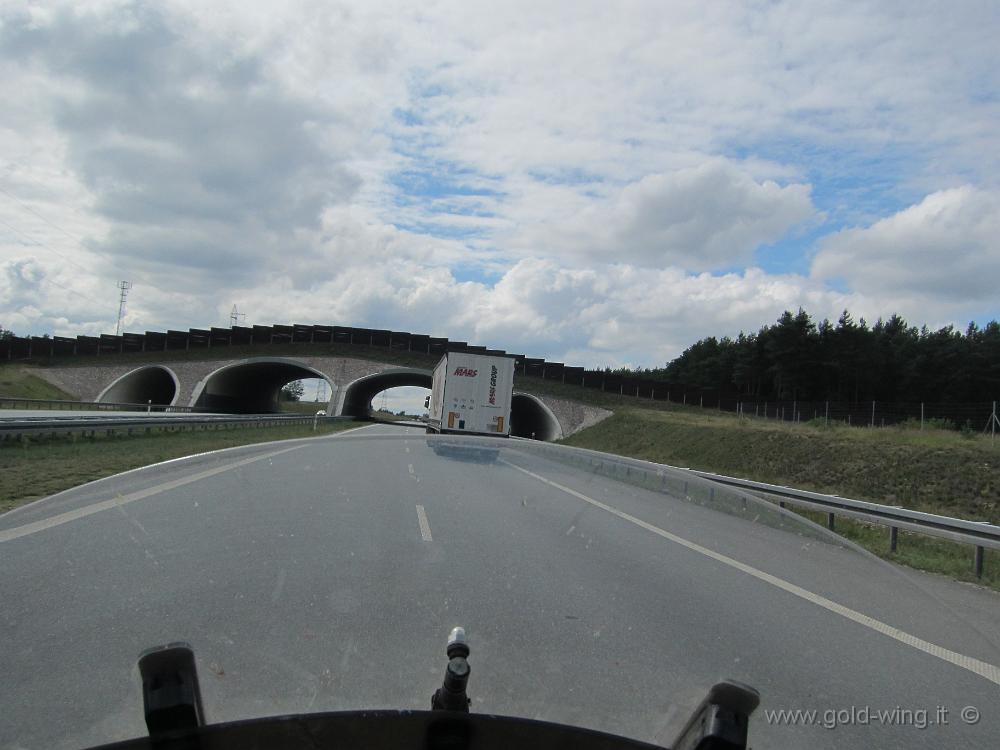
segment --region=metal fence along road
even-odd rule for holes
[[[181,431],[190,430],[225,429],[290,425],[316,425],[321,422],[340,421],[352,421],[353,417],[334,417],[293,414],[273,415],[183,415],[155,417],[118,416],[44,417],[23,417],[0,419],[0,441],[17,440],[29,436],[62,435],[68,434],[95,435],[99,433],[110,435],[122,433],[129,435],[139,432],[147,433],[153,430]]]
[[[172,412],[181,413],[204,412],[204,410],[189,406],[154,404],[150,401],[143,403],[98,402],[66,400],[40,399],[0,396],[0,409],[44,409],[78,411],[120,411],[143,412]]]

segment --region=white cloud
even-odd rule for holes
[[[1000,277],[1000,192],[965,186],[932,193],[920,202],[867,227],[843,230],[823,239],[812,265],[812,276],[819,279],[837,278],[846,281],[851,288],[868,295],[892,299],[911,309],[919,309],[923,300],[935,299],[941,304],[968,306],[972,303],[995,303],[998,297],[997,281]]]
[[[456,280],[446,269],[427,267],[414,263],[381,262],[354,267],[351,271],[304,294],[294,294],[289,286],[278,286],[249,300],[248,308],[257,311],[261,321],[365,320],[368,325],[437,335],[588,366],[611,364],[662,364],[702,336],[734,334],[773,322],[783,310],[803,306],[817,316],[835,318],[846,307],[871,318],[891,311],[878,309],[863,297],[830,291],[820,284],[794,274],[773,276],[756,269],[716,276],[707,273],[692,275],[677,269],[651,270],[627,265],[604,265],[589,269],[568,269],[551,260],[521,259],[493,286]]]
[[[673,266],[694,270],[708,270],[749,263],[757,246],[778,240],[793,227],[814,215],[809,186],[794,184],[782,187],[773,181],[756,182],[747,172],[724,160],[714,160],[666,174],[651,174],[625,187],[611,203],[594,202],[575,216],[558,216],[543,222],[520,242],[529,242],[535,247],[591,260],[614,260],[656,267]]]
[[[994,95],[1000,22],[989,5],[838,4],[572,3],[341,3],[169,2],[47,3],[39,9],[0,0],[0,189],[0,323],[24,333],[91,333],[114,328],[117,278],[134,281],[126,324],[135,329],[225,324],[234,301],[256,321],[321,321],[425,331],[587,364],[660,362],[701,336],[758,327],[789,306],[835,317],[845,305],[869,319],[899,310],[916,322],[957,322],[998,312],[987,280],[996,277],[996,197],[1000,184],[1000,107]],[[781,239],[789,259],[756,269],[755,247]],[[801,238],[839,229],[845,219],[855,226],[809,248]],[[809,278],[794,272],[814,248],[817,253]]]

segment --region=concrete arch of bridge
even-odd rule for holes
[[[564,436],[560,423],[550,408],[539,398],[531,394],[514,392],[512,400],[511,421],[511,434],[516,436],[527,437],[549,442],[557,440]]]
[[[210,373],[195,386],[190,402],[192,406],[214,412],[231,413],[273,413],[279,411],[278,394],[283,386],[296,380],[322,378],[334,389],[334,383],[325,373],[296,360],[284,358],[253,358],[224,366]]]
[[[394,368],[356,379],[341,390],[334,410],[334,414],[363,418],[369,415],[373,398],[379,393],[389,388],[407,386],[432,388],[432,371],[412,368]],[[546,441],[553,441],[563,437],[563,430],[555,414],[541,399],[531,394],[515,392],[512,399],[511,419],[511,435]]]
[[[369,415],[373,398],[379,393],[390,388],[409,386],[431,388],[433,371],[414,368],[393,368],[359,378],[343,387],[338,396],[333,414],[363,418]]]
[[[180,385],[177,376],[170,368],[162,365],[147,365],[130,371],[119,377],[101,391],[95,401],[106,403],[151,404],[174,406],[179,395]]]

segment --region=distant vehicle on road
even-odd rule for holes
[[[431,393],[427,405],[428,410],[427,431],[437,433],[494,435],[509,436],[514,367],[514,361],[511,357],[452,352],[444,355],[434,370]]]

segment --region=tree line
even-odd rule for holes
[[[835,324],[825,319],[817,325],[801,307],[796,314],[786,310],[775,323],[749,334],[742,332],[734,339],[710,337],[699,340],[662,368],[612,371],[673,382],[754,400],[941,402],[952,403],[1000,400],[1000,324],[993,320],[980,329],[974,322],[963,332],[950,325],[935,331],[910,325],[898,314],[869,326],[863,318],[856,322],[846,309]]]

